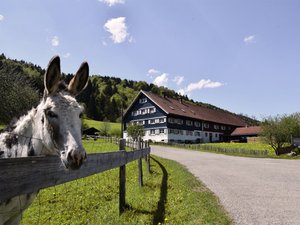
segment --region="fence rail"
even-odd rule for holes
[[[120,167],[125,172],[125,165],[128,163],[141,158],[149,156],[150,152],[150,147],[146,144],[137,144],[141,147],[137,150],[125,152],[125,139],[120,139],[119,146],[120,151],[114,152],[89,154],[87,160],[79,170],[66,170],[63,166],[59,158],[54,156],[42,157],[13,158],[7,159],[0,159],[0,202],[5,201],[15,196],[35,192],[43,188],[49,187],[64,183],[81,178],[85,177],[111,169]],[[121,177],[121,171],[120,174],[120,183],[124,186],[126,181],[125,177]],[[121,198],[125,200],[125,193],[122,194]]]

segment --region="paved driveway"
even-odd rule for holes
[[[257,225],[278,224],[289,224],[300,225],[300,160],[294,160],[258,159],[253,158],[235,157],[218,154],[199,152],[156,146],[151,146],[151,154],[174,160],[185,166],[197,177],[212,191],[218,196],[222,204],[232,216],[236,224],[243,224],[248,225],[253,224]]]

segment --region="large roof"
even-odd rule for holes
[[[231,113],[215,109],[211,109],[204,106],[201,106],[186,102],[166,97],[164,97],[151,93],[152,92],[141,91],[138,97],[142,93],[149,98],[164,111],[168,114],[173,115],[193,118],[196,119],[218,123],[223,124],[238,126],[247,126],[246,122],[237,116]]]

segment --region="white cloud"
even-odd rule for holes
[[[147,75],[148,76],[152,79],[160,74],[160,71],[159,71],[155,69],[149,69]]]
[[[0,22],[4,20],[4,16],[0,14]]]
[[[183,96],[184,94],[185,96],[185,92],[186,93],[184,89],[180,89],[176,92],[179,94]]]
[[[112,6],[116,5],[117,4],[124,4],[125,2],[125,0],[99,0],[99,1],[104,3],[111,7]]]
[[[245,44],[247,44],[256,43],[256,39],[255,35],[249,35],[251,36],[246,36],[243,40]]]
[[[64,54],[63,55],[64,58],[68,58],[72,55],[68,52]]]
[[[118,43],[118,44],[123,42],[129,37],[129,33],[127,31],[127,27],[125,22],[126,18],[124,17],[119,17],[117,18],[113,18],[109,20],[105,23],[104,28],[107,32],[111,33],[111,34],[110,38],[112,39],[114,43]]]
[[[166,88],[168,81],[168,74],[166,73],[164,73],[158,76],[154,79],[153,83],[158,86],[165,86]]]
[[[173,80],[178,86],[181,85],[182,81],[183,83],[184,77],[182,76],[175,76],[175,78]]]
[[[51,41],[52,46],[57,47],[55,46],[59,46],[59,40],[58,36],[54,36]]]
[[[209,80],[201,79],[200,81],[195,83],[191,83],[187,86],[186,91],[187,92],[191,92],[195,90],[206,88],[215,88],[223,86],[224,84],[220,82],[214,82],[208,79]]]

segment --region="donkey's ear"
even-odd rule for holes
[[[79,94],[82,90],[84,90],[87,85],[88,81],[89,71],[89,67],[87,62],[83,62],[75,75],[70,82],[68,86],[68,91],[69,91],[71,95],[75,96]]]
[[[45,90],[47,95],[53,94],[58,88],[60,79],[61,79],[60,59],[59,57],[60,56],[56,56],[52,58],[49,63],[45,74],[44,79]]]

